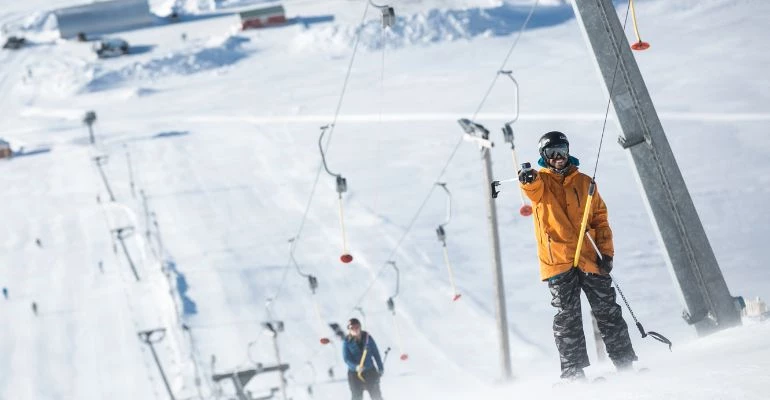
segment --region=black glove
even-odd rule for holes
[[[519,171],[518,178],[521,183],[524,184],[532,183],[535,179],[537,175],[537,172],[533,169],[523,169]]]
[[[608,255],[602,255],[601,257],[597,256],[597,263],[600,271],[604,274],[608,276],[613,268],[613,257]]]

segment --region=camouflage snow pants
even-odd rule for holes
[[[586,341],[583,328],[580,293],[581,289],[585,293],[598,324],[608,355],[615,365],[620,368],[627,367],[637,359],[631,343],[627,325],[622,316],[621,307],[617,304],[615,291],[610,277],[596,274],[587,274],[576,268],[549,279],[548,284],[552,297],[552,304],[557,310],[553,324],[553,328],[556,345],[560,355],[562,377],[568,377],[576,371],[590,365],[586,349]]]

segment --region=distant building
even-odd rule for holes
[[[241,11],[239,14],[241,21],[241,25],[242,29],[258,28],[281,25],[286,23],[285,11],[282,5],[276,5],[278,6]]]
[[[12,149],[11,151],[10,143],[0,138],[0,159],[5,158],[11,158],[13,154]]]
[[[60,36],[65,39],[79,38],[83,39],[101,35],[149,26],[154,24],[156,20],[155,16],[151,13],[147,0],[109,0],[54,10],[58,25]]]

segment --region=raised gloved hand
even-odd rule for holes
[[[600,272],[608,276],[613,268],[613,257],[608,255],[602,255],[601,257],[597,256],[597,262]]]
[[[357,365],[356,368],[356,372],[360,374],[361,373],[363,372],[364,368],[362,365]]]
[[[535,179],[537,175],[537,171],[534,171],[536,170],[529,168],[531,169],[523,169],[519,171],[518,178],[521,183],[524,184],[532,183]]]

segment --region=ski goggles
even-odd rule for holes
[[[543,149],[543,156],[547,159],[563,158],[567,158],[569,153],[569,149],[568,145],[564,144],[559,144],[557,145],[550,146]]]

